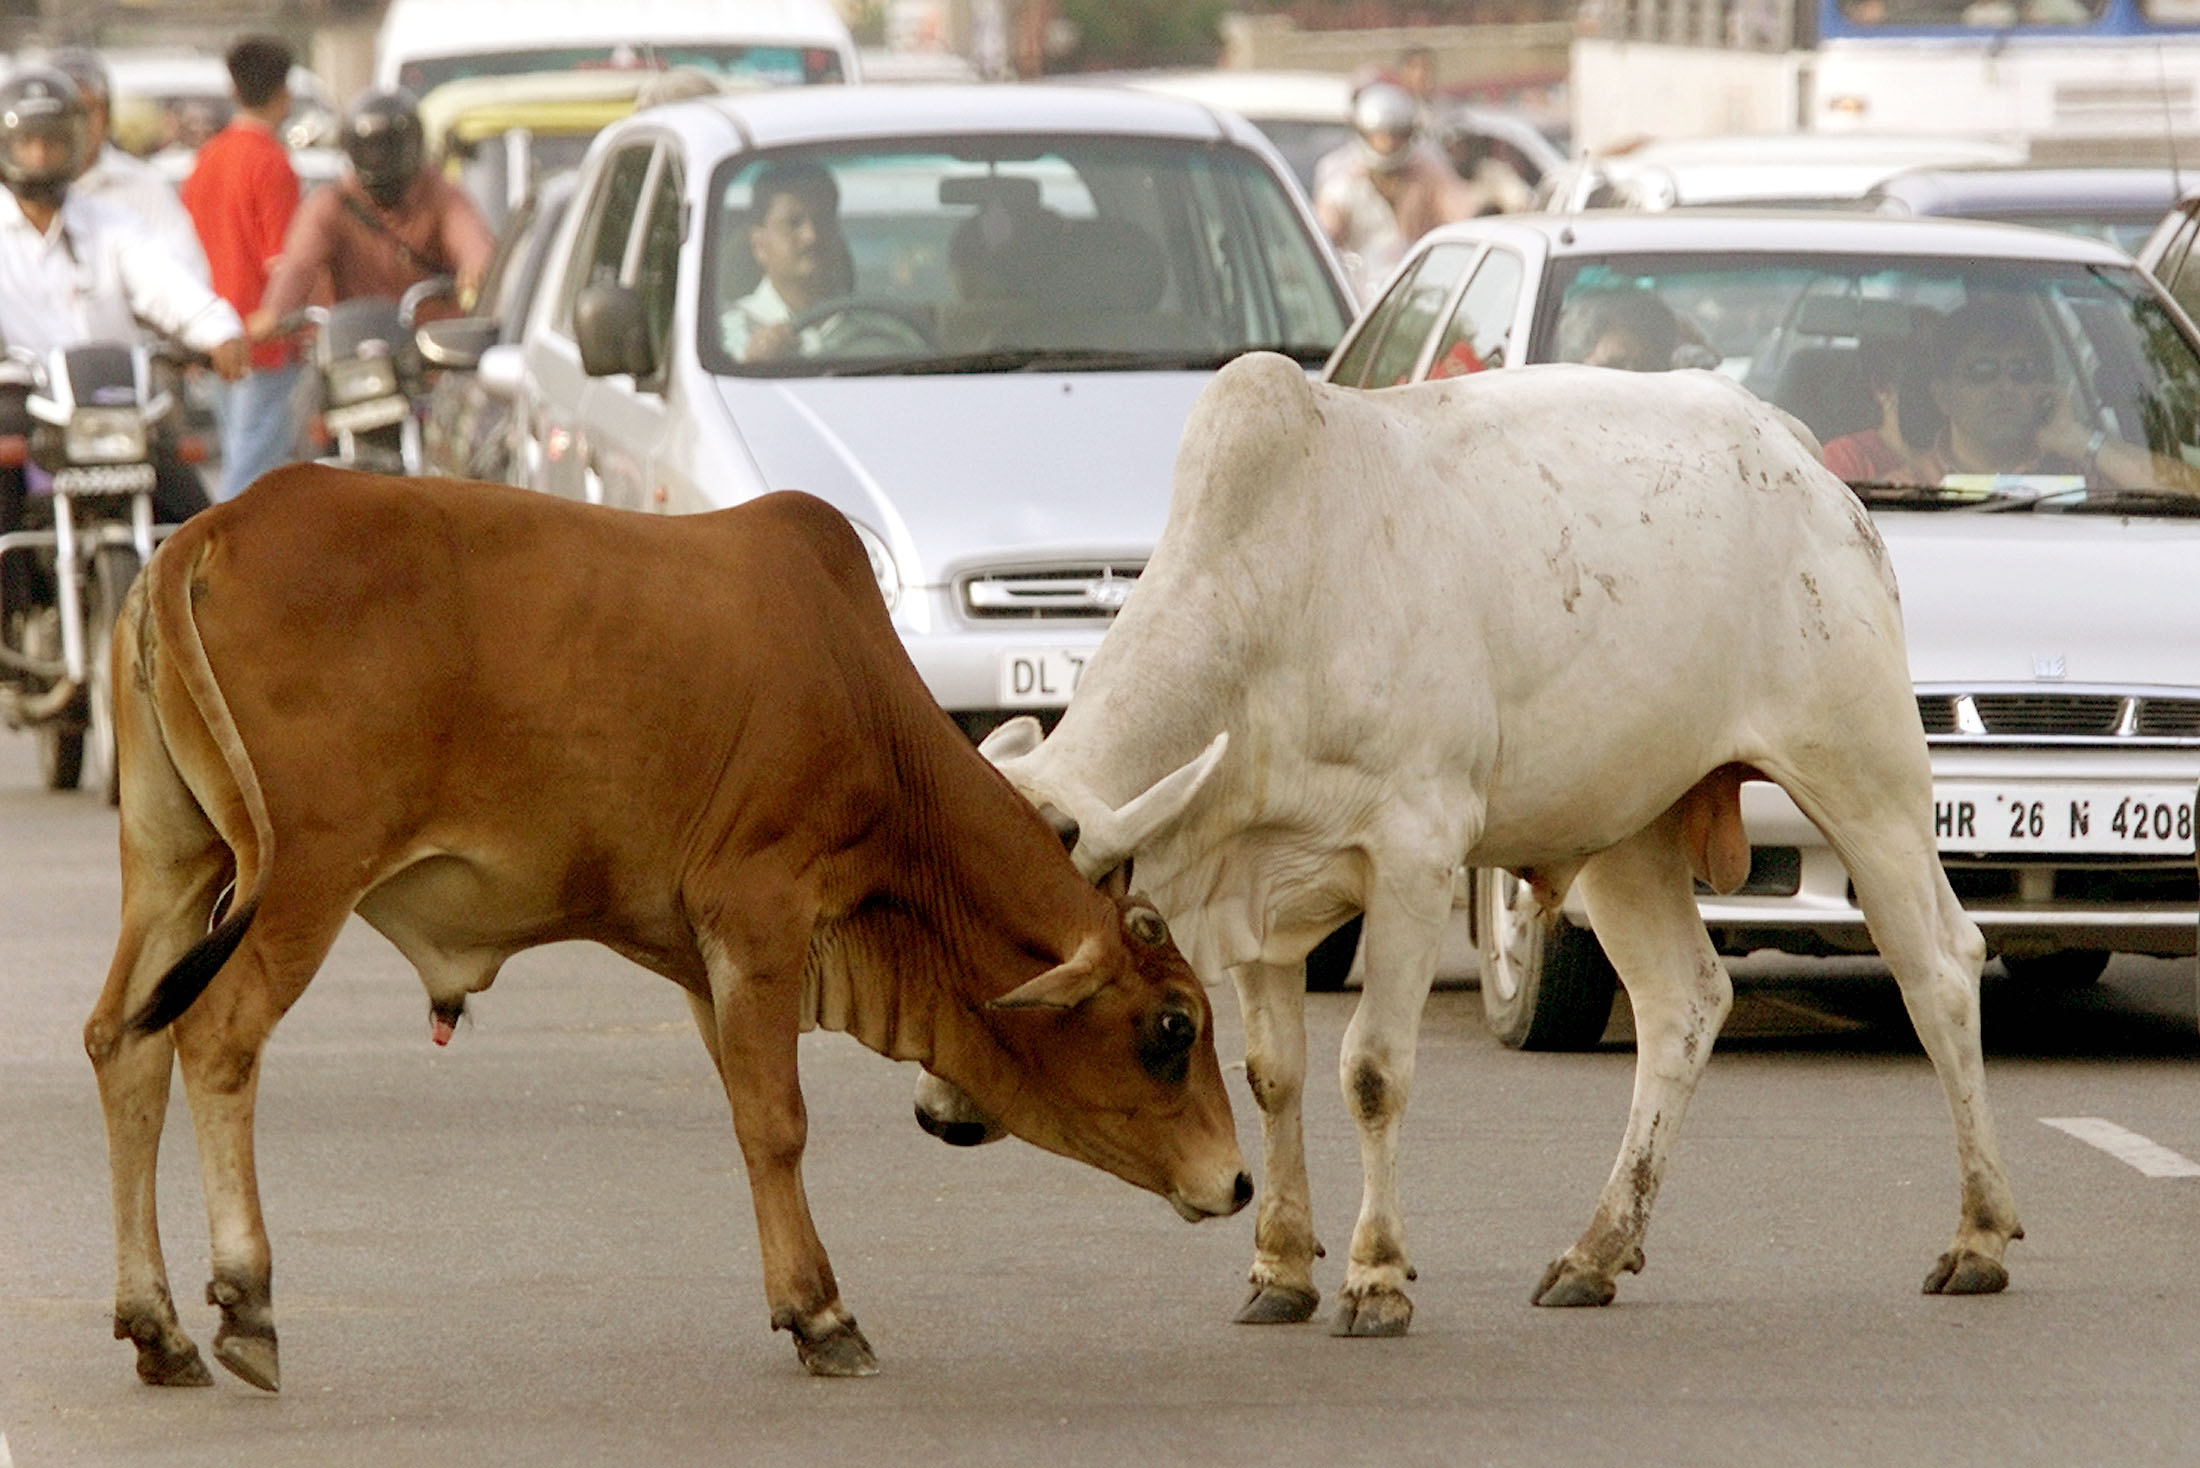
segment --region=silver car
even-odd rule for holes
[[[1318,368],[1350,320],[1345,283],[1278,155],[1248,122],[1187,102],[1102,90],[1007,87],[797,89],[650,108],[607,129],[592,148],[519,346],[490,349],[481,380],[516,397],[515,479],[544,491],[640,511],[679,514],[723,507],[775,489],[804,489],[837,505],[857,527],[904,642],[935,697],[975,738],[1014,712],[1057,713],[1144,564],[1165,520],[1178,437],[1191,404],[1218,366],[1250,348],[1278,350]]]
[[[1678,213],[1482,219],[1425,236],[1324,370],[1332,381],[1366,388],[1554,360],[1721,371],[1805,420],[1868,507],[1897,568],[1920,719],[1933,756],[1939,848],[1953,885],[2011,976],[2059,985],[2092,982],[2114,952],[2185,956],[2195,951],[2194,792],[2200,757],[2200,344],[2190,320],[2119,250],[2077,237],[2008,226],[1813,214]],[[1613,978],[1576,897],[1556,924],[1541,923],[1512,875],[1478,872],[1469,902],[1488,1018],[1511,1044],[1553,1048],[1594,1042],[1611,1005]],[[1775,785],[1749,783],[1742,802],[1754,858],[1746,886],[1731,896],[1700,895],[1702,914],[1722,952],[1868,953],[1872,945],[1835,852]],[[2017,393],[2040,453],[2022,472],[1964,473],[1953,437],[1959,383]],[[2028,360],[1943,361],[1962,321],[1988,320],[2038,346]],[[2050,452],[2049,426],[2069,442]]]

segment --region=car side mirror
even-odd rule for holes
[[[487,395],[505,401],[517,401],[524,384],[524,349],[516,343],[499,343],[488,348],[481,353],[476,370],[476,382]]]
[[[592,284],[581,291],[574,304],[575,333],[585,374],[593,378],[627,373],[638,378],[649,376],[657,366],[640,295],[632,286],[611,282]]]
[[[482,317],[456,317],[423,324],[416,332],[416,343],[422,359],[432,366],[466,371],[477,370],[483,353],[498,342],[501,327],[497,321]]]

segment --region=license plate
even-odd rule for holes
[[[1036,649],[1002,654],[1000,666],[999,701],[1003,708],[1057,708],[1066,706],[1095,649]]]
[[[2023,785],[1999,786],[1987,783],[1935,783],[1934,826],[1939,849],[1944,852],[2139,853],[2161,855],[2191,855],[2195,851],[2193,786]]]

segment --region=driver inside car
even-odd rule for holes
[[[839,191],[833,175],[824,166],[802,159],[765,164],[753,186],[748,245],[763,276],[754,289],[734,302],[721,319],[726,351],[740,362],[766,362],[795,355],[815,356],[830,348],[831,318],[798,329],[799,316],[821,303],[849,296],[854,288],[852,259],[838,219]]]

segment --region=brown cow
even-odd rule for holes
[[[723,1081],[752,1187],[772,1326],[793,1332],[801,1361],[817,1375],[870,1374],[875,1358],[840,1296],[804,1198],[797,1034],[819,1024],[947,1076],[1023,1138],[1162,1194],[1189,1220],[1235,1212],[1251,1197],[1215,1055],[1208,1001],[1153,908],[1083,880],[1055,836],[934,705],[898,642],[850,525],[820,500],[784,493],[712,515],[661,519],[452,481],[390,479],[301,465],[184,525],[147,567],[116,631],[123,895],[118,951],[86,1032],[108,1126],[118,1251],[116,1334],[137,1344],[139,1376],[155,1384],[202,1384],[210,1378],[173,1305],[157,1236],[154,1173],[172,1066],[180,1058],[209,1207],[217,1360],[257,1387],[279,1384],[268,1249],[254,1177],[252,1122],[261,1050],[356,910],[418,968],[438,1041],[509,956],[538,943],[591,938],[681,985]]]

